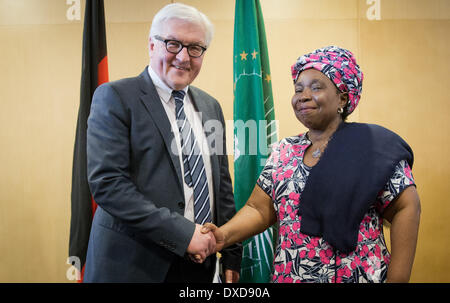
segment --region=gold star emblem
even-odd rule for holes
[[[241,56],[241,60],[247,60],[247,57],[248,53],[245,53],[245,49],[240,55]]]
[[[269,83],[271,81],[271,77],[268,73],[265,78],[265,80]]]
[[[256,57],[258,53],[258,51],[257,53],[255,49],[254,52],[252,54],[252,58],[255,59],[256,59]]]

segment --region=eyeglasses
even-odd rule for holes
[[[154,38],[165,43],[166,49],[169,52],[173,54],[178,54],[185,47],[187,50],[190,57],[196,58],[201,57],[206,50],[206,48],[196,44],[186,45],[182,44],[180,41],[171,39],[165,39],[155,34]]]

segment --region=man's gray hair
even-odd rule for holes
[[[208,17],[194,7],[180,3],[173,3],[165,6],[154,16],[150,30],[149,37],[153,37],[161,34],[165,22],[171,19],[178,19],[197,24],[205,28],[205,41],[206,47],[208,47],[213,37],[214,31],[214,27]]]

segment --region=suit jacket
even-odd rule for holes
[[[171,263],[176,259],[184,257],[196,225],[183,216],[185,206],[182,179],[179,157],[171,152],[171,146],[174,136],[164,108],[146,68],[139,76],[106,83],[98,87],[94,94],[88,121],[87,141],[88,179],[92,195],[99,206],[93,220],[87,255],[84,282],[163,282]],[[215,210],[215,224],[219,226],[227,222],[235,213],[235,208],[226,152],[210,156],[213,179]],[[197,88],[190,86],[188,92],[197,111],[202,112],[202,124],[211,119],[219,120],[225,130],[223,114],[219,104],[214,98]],[[242,250],[241,245],[234,245],[222,251],[222,261],[225,268],[239,270]],[[225,133],[221,143],[225,149]]]

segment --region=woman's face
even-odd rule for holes
[[[308,69],[300,73],[296,83],[294,85],[295,93],[292,99],[292,105],[296,116],[299,121],[309,129],[320,130],[324,130],[335,122],[342,122],[342,117],[337,113],[339,107],[343,108],[346,103],[346,95],[340,93],[330,79],[316,69]]]

